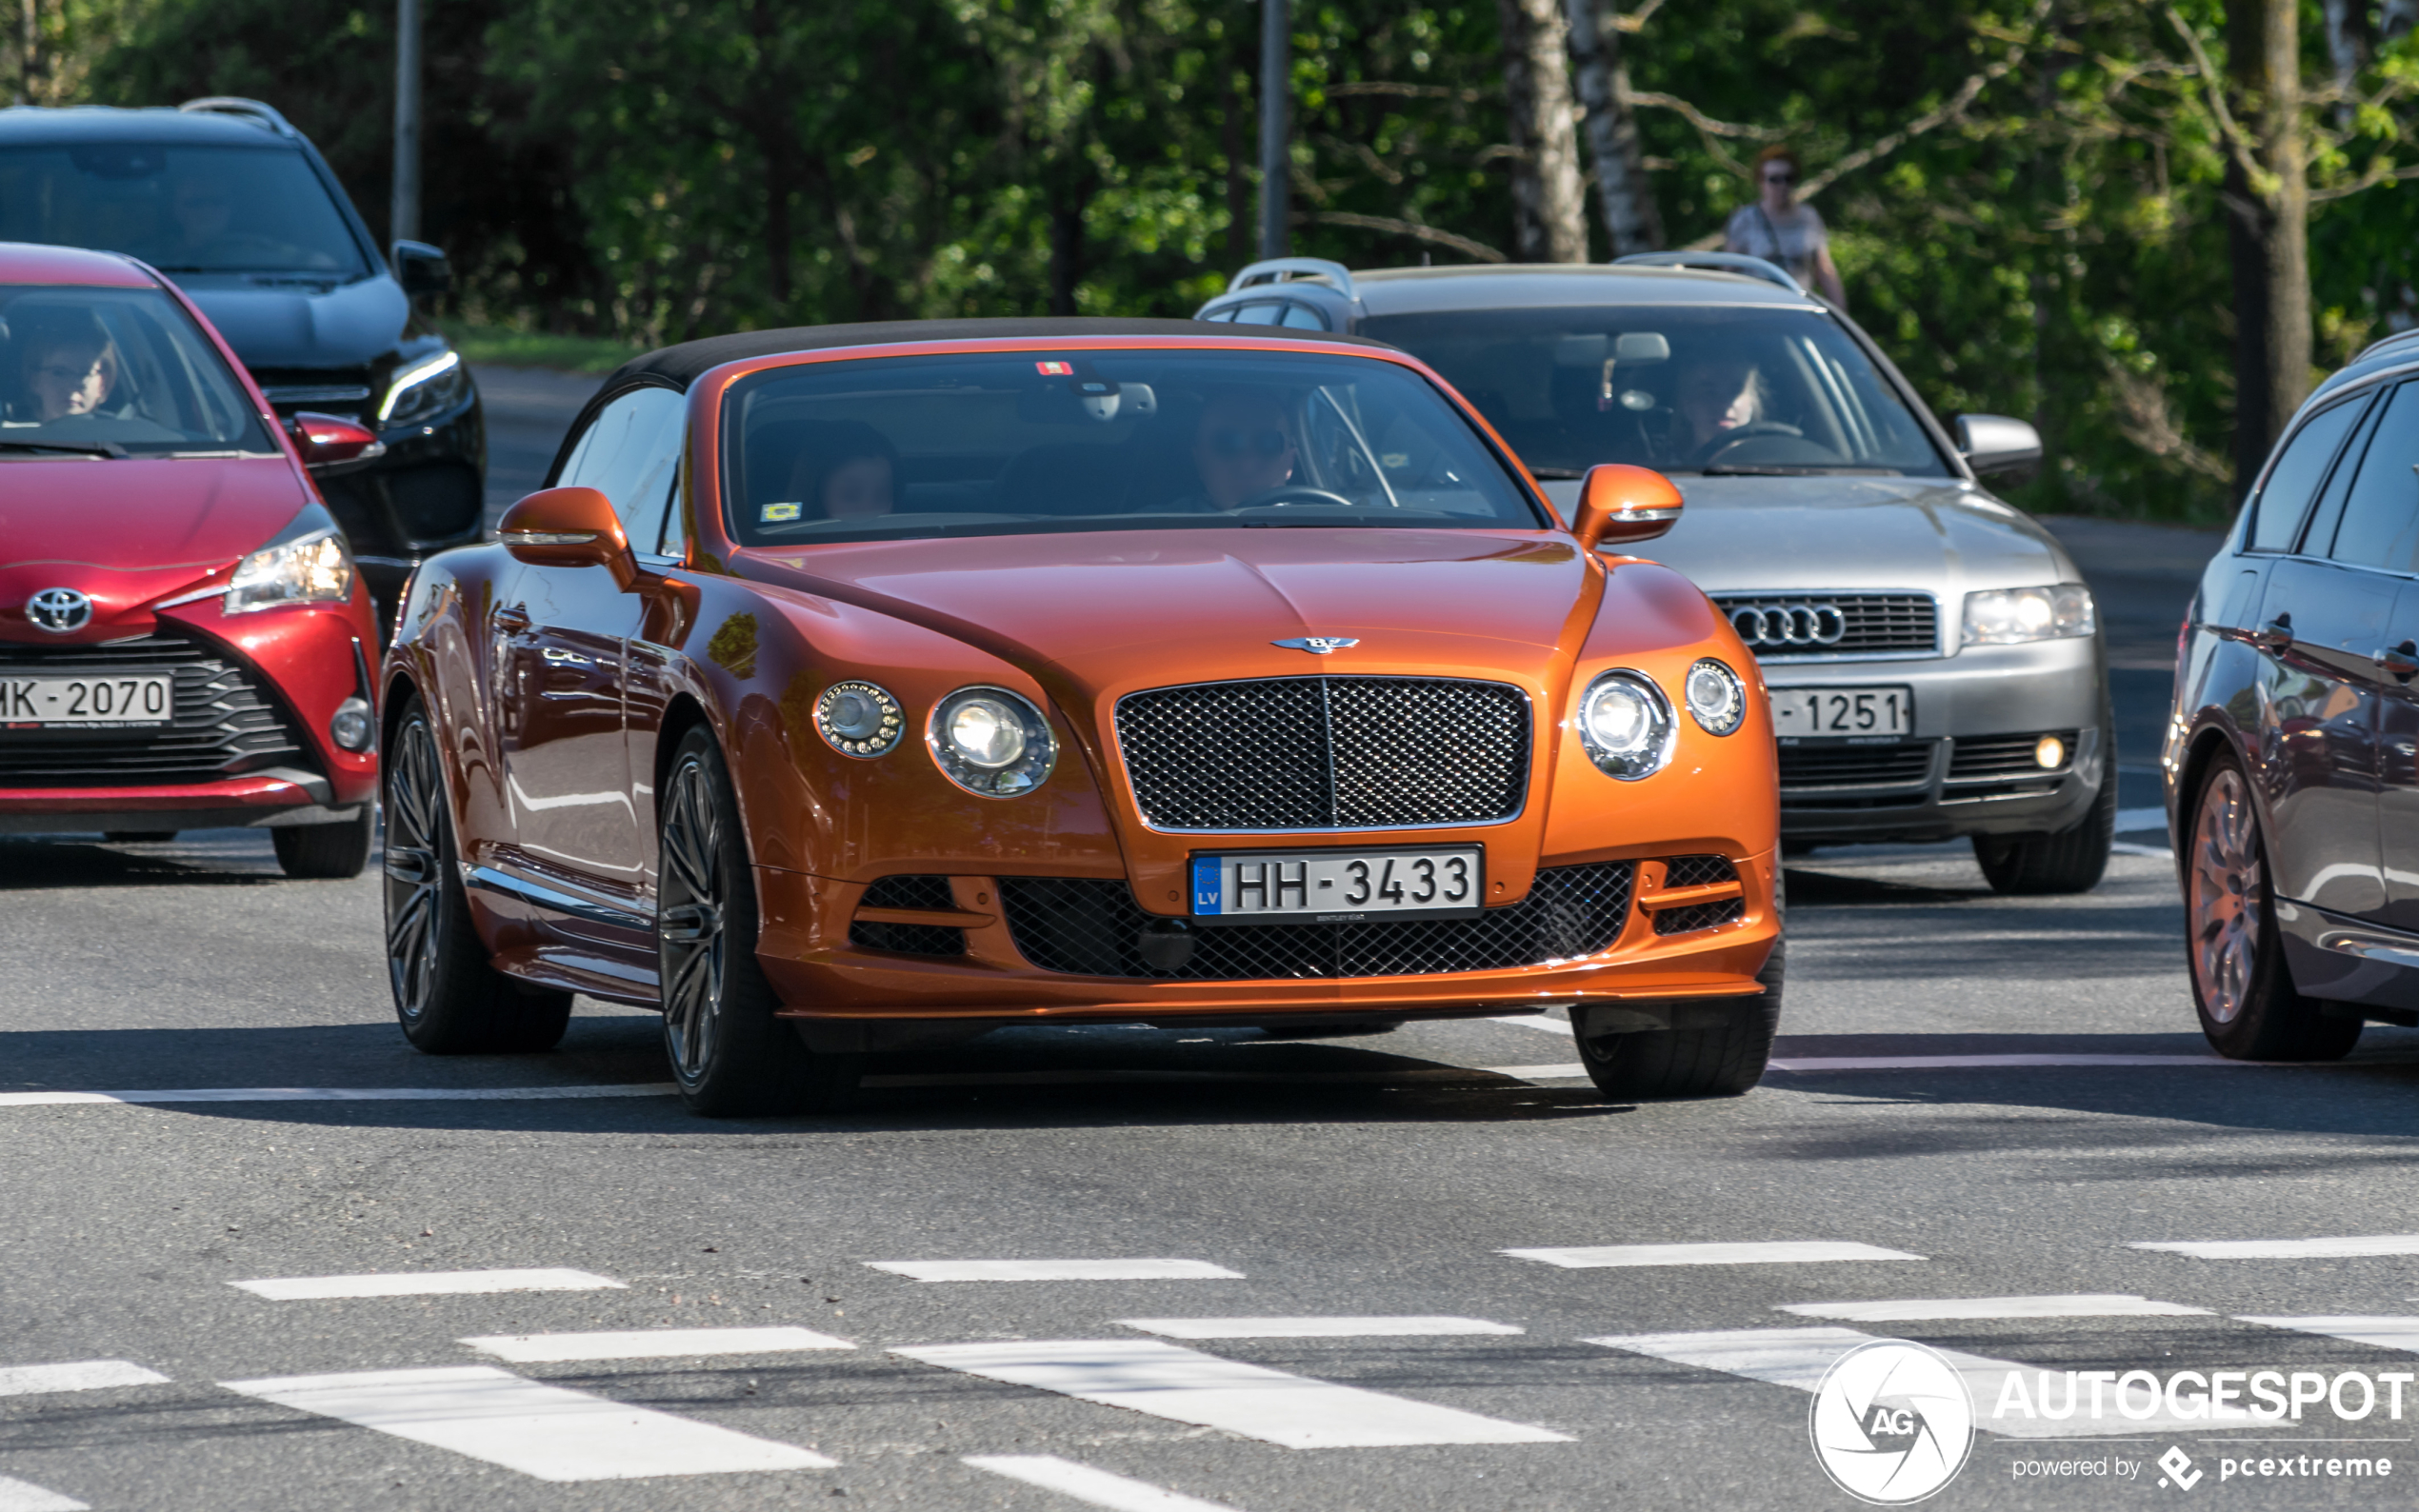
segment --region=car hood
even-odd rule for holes
[[[116,639],[149,629],[148,604],[208,578],[275,536],[310,500],[286,458],[0,461],[0,638],[57,644],[64,638],[35,630],[26,619],[25,604],[34,594],[54,587],[80,589],[95,602],[92,623],[68,641]]]
[[[1637,552],[1685,573],[1709,593],[1896,588],[1948,593],[2082,580],[2070,558],[2041,525],[1980,489],[1949,481],[1880,477],[1767,478],[1675,476],[1686,505],[1681,519],[1669,535],[1640,547]],[[1578,482],[1553,482],[1546,490],[1567,516],[1575,507]]]
[[[742,553],[746,575],[870,607],[973,644],[1053,685],[1070,679],[1094,691],[1201,680],[1327,672],[1491,671],[1532,683],[1587,630],[1600,584],[1568,538],[1501,530],[1228,529],[1050,534],[854,545]],[[1324,656],[1272,643],[1303,637],[1349,638],[1359,643]]]
[[[211,321],[248,368],[340,368],[363,366],[396,348],[410,315],[410,303],[392,277],[382,274],[332,288],[310,283],[267,287],[249,278],[187,274],[175,281]]]

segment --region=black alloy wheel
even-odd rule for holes
[[[2194,797],[2186,832],[2185,879],[2188,962],[2197,1014],[2206,1038],[2223,1056],[2245,1061],[2314,1061],[2338,1059],[2350,1050],[2365,1027],[2360,1018],[2327,1015],[2318,1001],[2298,994],[2285,961],[2267,870],[2259,820],[2245,769],[2229,750],[2211,763]]]
[[[392,996],[404,1033],[415,1048],[437,1054],[524,1052],[549,1049],[562,1039],[570,1014],[572,994],[521,984],[495,970],[471,919],[453,844],[449,803],[434,735],[417,696],[408,702],[389,747],[384,772],[386,825],[383,868],[387,962]]]
[[[732,786],[710,728],[695,726],[677,744],[660,791],[657,923],[660,1000],[664,1014],[666,1050],[680,1095],[691,1111],[709,1117],[742,1117],[838,1110],[850,1103],[859,1084],[863,1056],[815,1053],[777,1013],[781,1005],[755,956],[760,916]]]

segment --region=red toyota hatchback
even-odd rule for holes
[[[144,265],[119,255],[0,242],[0,833],[103,831],[114,841],[159,841],[188,829],[265,826],[289,876],[351,877],[365,865],[370,839],[376,781],[374,691],[369,669],[378,646],[370,599],[308,468],[364,463],[377,447],[370,432],[344,421],[308,415],[290,438],[228,348],[182,294]]]

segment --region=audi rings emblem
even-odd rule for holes
[[[1729,611],[1731,625],[1748,647],[1827,647],[1838,646],[1847,633],[1848,624],[1844,611],[1835,604],[1821,601],[1733,606]]]
[[[83,592],[68,587],[52,587],[36,592],[27,603],[27,617],[36,627],[52,633],[67,634],[83,628],[90,620],[92,611],[91,600]]]

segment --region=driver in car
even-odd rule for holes
[[[1260,389],[1223,389],[1209,398],[1196,431],[1191,453],[1210,508],[1232,510],[1251,497],[1286,484],[1292,476],[1297,454],[1288,409],[1277,398]]]
[[[1759,370],[1750,361],[1718,357],[1693,366],[1678,381],[1674,405],[1680,431],[1674,436],[1676,455],[1695,464],[1704,464],[1731,440],[1763,419],[1766,408],[1764,388]]]
[[[46,422],[99,413],[118,386],[119,365],[115,346],[90,315],[47,312],[19,319],[20,373],[26,403],[11,407],[11,420]]]

